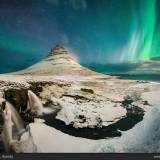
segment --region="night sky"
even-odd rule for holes
[[[0,63],[0,73],[18,70],[26,67],[44,58],[53,47],[58,44],[62,44],[69,48],[75,55],[81,63],[111,63],[134,62],[142,60],[147,60],[152,57],[160,56],[160,0],[0,0],[0,56],[1,54]]]

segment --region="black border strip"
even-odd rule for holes
[[[144,153],[137,153],[139,154],[133,153],[135,154],[131,153],[26,153],[22,154],[0,154],[0,159],[4,159],[9,160],[7,159],[24,160],[151,160],[160,159],[160,153],[155,153],[150,154]]]

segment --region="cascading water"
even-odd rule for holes
[[[4,123],[2,133],[2,140],[6,151],[9,152],[10,148],[9,150],[11,144],[13,140],[17,140],[20,135],[25,131],[23,120],[21,118],[19,114],[12,104],[11,104],[7,101],[5,101],[5,104],[3,104],[4,106],[1,105],[3,111],[3,108],[4,107],[5,108],[2,115],[3,115]],[[1,101],[4,102],[4,100],[6,99],[2,99],[1,97]]]
[[[2,140],[5,150],[5,151],[9,152],[10,145],[13,139],[12,128],[13,127],[12,118],[11,109],[10,111],[9,107],[6,107],[4,111],[3,110],[3,115],[4,121],[3,130],[1,136]]]
[[[44,108],[43,110],[43,105],[41,101],[33,92],[29,90],[28,93],[28,99],[29,97],[27,109],[31,111],[31,113],[37,114],[38,115],[42,115]]]
[[[13,123],[15,126],[19,135],[21,133],[24,131],[24,124],[22,119],[17,111],[14,107],[13,105],[8,102],[6,102],[6,107],[11,111],[11,115]]]
[[[10,151],[10,147],[11,143],[15,140],[18,140],[18,138],[25,130],[23,121],[21,117],[17,111],[12,104],[5,100],[3,95],[0,95],[1,99],[0,97],[1,107],[1,111],[3,112],[3,116],[4,122],[2,134],[2,139],[5,149],[6,152],[8,152]],[[44,109],[43,110],[43,105],[41,101],[33,92],[29,90],[28,93],[28,109],[30,109],[31,113],[35,113],[36,115],[40,115],[42,114]],[[4,102],[6,103],[3,103]]]

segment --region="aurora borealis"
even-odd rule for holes
[[[159,28],[158,19],[158,1],[154,0],[140,0],[139,3],[139,5],[135,7],[133,7],[133,13],[134,17],[132,22],[133,28],[131,33],[131,37],[129,42],[127,50],[124,52],[123,53],[123,57],[122,55],[121,60],[122,62],[126,60],[126,54],[128,57],[127,56],[128,61],[147,60],[151,59],[149,58],[151,57],[155,57],[160,55],[158,52],[160,47],[158,43],[159,43],[159,33],[158,26]]]
[[[0,0],[0,53],[1,57],[0,62],[0,72],[4,72],[13,71],[24,68],[44,58],[48,53],[51,48],[58,44],[63,44],[76,54],[80,62],[85,63],[119,63],[134,62],[148,60],[153,57],[160,57],[160,1],[158,0]]]

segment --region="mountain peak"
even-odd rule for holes
[[[68,54],[70,54],[67,48],[62,45],[57,45],[53,48],[52,48],[48,55],[48,57],[55,55]]]
[[[99,76],[99,74],[92,71],[88,69],[81,66],[76,60],[69,50],[62,45],[58,45],[51,49],[51,50],[46,58],[39,62],[21,71],[15,73],[13,74],[34,75],[54,75],[59,76],[59,75],[63,76],[70,75],[71,77],[74,76]]]

